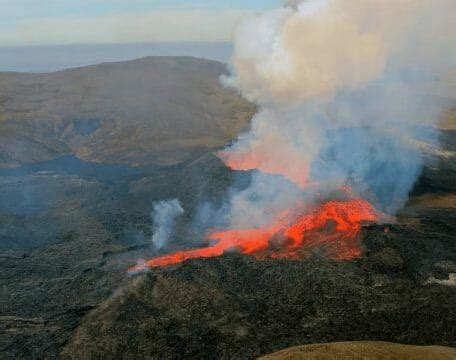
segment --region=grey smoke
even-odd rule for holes
[[[161,201],[153,203],[153,211],[152,215],[153,219],[153,230],[152,243],[156,249],[160,249],[166,245],[170,238],[176,218],[182,215],[184,211],[178,199],[173,199],[171,200]]]

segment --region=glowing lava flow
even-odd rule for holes
[[[336,259],[352,259],[360,256],[361,252],[355,241],[361,230],[362,223],[377,221],[379,216],[373,207],[366,201],[362,199],[351,199],[349,200],[332,200],[309,209],[301,210],[301,216],[293,217],[291,213],[300,213],[296,208],[293,212],[288,211],[279,215],[273,225],[260,229],[232,230],[212,233],[208,235],[207,239],[214,242],[213,245],[204,248],[186,251],[182,251],[152,259],[144,263],[131,267],[128,272],[137,272],[147,268],[160,267],[177,264],[189,259],[200,258],[218,257],[231,250],[237,250],[244,254],[255,255],[258,259],[273,258],[290,258],[295,259],[307,257],[316,249],[324,251],[326,256]]]
[[[220,152],[219,156],[227,166],[233,170],[242,171],[255,170],[259,170],[265,173],[276,175],[281,175],[283,176],[297,185],[302,188],[306,187],[308,179],[308,171],[307,173],[308,164],[302,160],[302,164],[296,163],[293,167],[286,163],[284,163],[279,159],[262,157],[255,153],[251,152],[241,152],[237,153],[225,152]]]

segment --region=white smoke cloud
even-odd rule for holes
[[[152,242],[156,249],[160,249],[165,246],[169,239],[172,232],[173,226],[177,217],[183,214],[184,210],[180,203],[176,198],[172,200],[163,201],[155,202],[153,205],[153,214],[152,212],[153,220],[153,231]]]
[[[262,104],[274,102],[300,102],[322,96],[332,96],[339,91],[357,89],[365,84],[382,78],[389,66],[412,66],[419,70],[442,71],[442,64],[448,71],[453,68],[455,53],[451,31],[456,22],[454,13],[455,3],[450,0],[375,0],[355,1],[333,0],[312,0],[308,1],[293,1],[295,9],[287,7],[250,17],[239,26],[235,35],[234,76],[223,80],[235,86],[250,100]]]
[[[221,153],[221,158],[234,169],[258,169],[265,173],[285,176],[290,182],[276,181],[271,191],[278,193],[285,199],[296,199],[296,184],[310,192],[319,187],[309,186],[317,182],[329,191],[347,185],[385,211],[393,212],[403,205],[423,165],[423,158],[416,141],[437,142],[437,133],[431,129],[436,126],[440,112],[454,100],[454,70],[456,63],[453,29],[456,24],[456,1],[450,0],[310,0],[306,1],[286,1],[282,8],[249,17],[238,28],[235,35],[232,75],[221,78],[224,84],[235,88],[244,96],[258,105],[259,111],[253,119],[250,132],[241,135],[236,143]],[[231,197],[231,217],[236,220],[240,213],[261,214],[267,206],[261,199],[271,197],[260,190],[261,181],[253,180],[251,188]]]

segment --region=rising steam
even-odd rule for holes
[[[259,110],[253,120],[250,132],[239,137],[238,141],[220,155],[227,165],[236,170],[261,170],[249,191],[257,193],[256,199],[261,198],[261,191],[256,191],[256,184],[261,183],[265,173],[280,175],[302,188],[314,183],[324,184],[323,188],[328,191],[347,185],[382,209],[391,213],[402,206],[422,167],[422,157],[418,141],[435,142],[438,136],[431,128],[437,123],[439,113],[451,98],[448,85],[450,74],[456,62],[451,30],[455,25],[456,2],[449,0],[369,0],[357,1],[335,0],[311,0],[306,1],[287,1],[282,8],[251,17],[239,26],[235,35],[235,47],[232,65],[233,76],[221,78],[224,84],[235,88],[249,100],[257,103]],[[293,188],[280,182],[275,190],[284,196]],[[232,199],[233,209],[239,208],[240,199],[238,195]],[[256,210],[264,213],[263,207]],[[249,203],[245,197],[241,202]]]
[[[165,246],[169,239],[175,222],[176,218],[184,213],[184,211],[180,203],[176,198],[172,200],[163,201],[155,202],[153,205],[153,230],[152,243],[156,249],[160,249]]]
[[[456,57],[451,30],[455,28],[456,0],[310,0],[306,1],[286,1],[282,8],[253,16],[242,23],[236,31],[231,76],[222,77],[222,83],[238,90],[243,96],[257,105],[258,111],[252,120],[250,131],[240,136],[236,142],[218,155],[233,170],[252,172],[250,185],[240,190],[236,188],[230,190],[227,202],[213,217],[225,220],[224,229],[206,235],[209,247],[175,253],[152,259],[131,269],[135,271],[145,268],[175,264],[191,258],[220,256],[225,252],[235,249],[258,258],[277,258],[300,259],[316,253],[335,259],[354,259],[362,254],[357,242],[363,222],[378,222],[403,206],[423,166],[423,144],[437,146],[436,126],[439,114],[451,101]]]

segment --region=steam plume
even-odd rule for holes
[[[238,219],[239,208],[266,216],[262,184],[274,182],[272,192],[282,194],[279,208],[286,207],[295,196],[296,186],[315,193],[323,188],[310,186],[318,182],[328,192],[348,184],[360,195],[368,199],[383,210],[392,213],[403,205],[423,165],[423,158],[420,147],[423,142],[436,144],[437,134],[434,130],[439,113],[452,99],[448,84],[455,81],[451,74],[456,63],[454,40],[450,30],[455,26],[456,2],[449,0],[310,0],[306,1],[286,1],[282,8],[251,17],[242,23],[236,31],[231,76],[222,78],[223,84],[236,88],[245,98],[258,104],[259,110],[253,119],[250,132],[240,136],[237,142],[220,154],[226,164],[236,170],[258,170],[249,189],[231,198],[232,219]],[[281,175],[289,182],[268,179],[266,174]]]
[[[168,241],[172,231],[174,223],[176,218],[184,213],[184,211],[180,203],[177,199],[155,202],[153,206],[153,220],[154,224],[153,229],[152,243],[153,243],[156,249],[162,248]]]
[[[455,26],[456,2],[451,0],[310,0],[306,1],[287,1],[282,8],[251,17],[240,25],[235,36],[232,76],[222,78],[223,83],[236,89],[244,96],[258,105],[258,113],[253,117],[250,131],[241,135],[234,144],[220,153],[222,160],[234,170],[253,170],[250,185],[231,189],[229,199],[213,217],[226,220],[225,230],[207,234],[208,247],[178,252],[151,259],[128,270],[133,272],[149,267],[166,266],[180,263],[189,259],[215,257],[235,249],[258,258],[279,258],[300,259],[320,250],[333,259],[354,259],[362,254],[356,242],[364,221],[379,221],[385,216],[377,210],[393,213],[403,205],[423,165],[423,145],[435,145],[437,141],[436,125],[439,113],[451,100],[452,72],[456,63],[454,46],[451,31]],[[203,207],[200,213],[206,214],[208,209]]]

